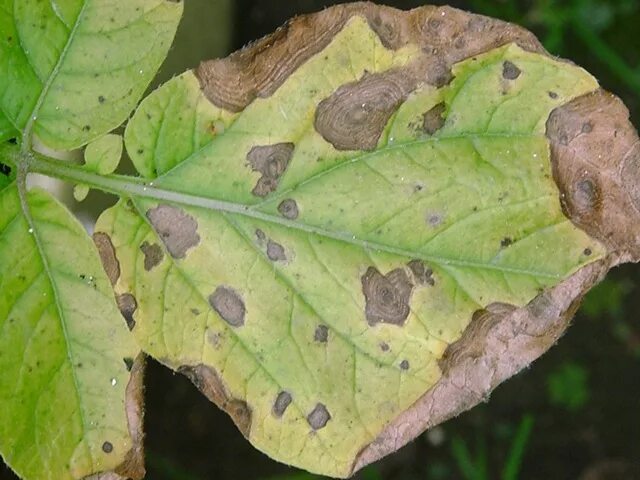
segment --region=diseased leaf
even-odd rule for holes
[[[139,454],[141,434],[138,430],[141,383],[140,365],[130,380],[130,371],[139,349],[128,333],[115,304],[110,284],[90,241],[81,225],[48,194],[40,190],[30,191],[24,200],[28,205],[22,206],[16,183],[12,182],[0,190],[0,370],[0,452],[7,463],[22,477],[28,479],[78,479],[95,473],[114,470],[126,476],[140,478],[144,472]]]
[[[0,89],[0,109],[17,130],[35,133],[47,146],[57,149],[76,148],[120,125],[134,107],[165,57],[174,35],[182,10],[182,3],[169,0],[131,0],[116,3],[105,0],[69,0],[62,2],[48,2],[32,0],[0,0]]]
[[[146,185],[126,185],[115,179],[107,187],[126,196],[102,216],[96,229],[112,241],[120,268],[115,285],[121,310],[145,352],[188,376],[213,401],[228,412],[246,437],[258,448],[277,459],[322,474],[343,477],[405,444],[424,430],[480,402],[495,386],[527,365],[554,344],[567,326],[579,298],[614,264],[637,256],[634,224],[640,197],[633,186],[638,176],[637,136],[620,101],[599,90],[596,80],[581,68],[548,56],[531,34],[517,27],[447,8],[426,7],[408,12],[355,3],[294,20],[286,28],[227,59],[208,62],[166,84],[144,101],[126,129],[125,146]]]

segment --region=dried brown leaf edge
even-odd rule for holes
[[[530,364],[557,342],[568,326],[585,293],[605,276],[612,267],[625,262],[637,262],[640,258],[640,144],[636,130],[629,121],[629,112],[616,96],[601,90],[576,99],[552,112],[547,122],[547,136],[550,143],[553,171],[564,213],[578,227],[607,247],[608,253],[605,259],[587,266],[555,287],[542,292],[524,308],[496,303],[476,313],[460,341],[450,346],[441,362],[443,375],[439,382],[412,406],[389,424],[376,440],[362,450],[354,462],[352,473],[398,449],[428,429],[471,408],[486,399],[495,387]],[[397,49],[411,43],[420,46],[423,53],[418,74],[429,83],[440,86],[450,82],[452,64],[512,42],[526,50],[548,55],[533,34],[516,25],[446,7],[425,6],[407,12],[370,3],[360,2],[335,6],[315,14],[296,17],[274,33],[225,58],[203,62],[196,70],[203,92],[212,103],[231,112],[240,112],[255,99],[271,96],[303,62],[324,49],[351,17],[358,15],[365,18],[387,48]],[[207,369],[185,367],[182,371],[213,401],[233,416],[243,432],[247,432],[247,416],[244,408],[225,396],[222,383]]]

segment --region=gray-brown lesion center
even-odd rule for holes
[[[411,297],[415,287],[419,285],[436,285],[433,276],[433,271],[425,266],[423,262],[415,259],[405,267],[395,269],[384,276],[376,267],[369,267],[361,279],[363,294],[365,298],[365,316],[369,325],[374,326],[380,323],[385,323],[400,326],[404,325],[409,315]]]

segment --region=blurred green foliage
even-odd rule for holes
[[[586,368],[576,363],[568,362],[559,367],[548,376],[547,381],[547,391],[549,400],[552,404],[563,408],[572,412],[576,412],[582,409],[588,403],[590,396],[590,392],[588,384],[588,380],[589,374]]]

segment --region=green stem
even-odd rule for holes
[[[637,71],[630,67],[618,53],[601,40],[594,32],[578,20],[573,20],[571,24],[574,31],[589,48],[592,53],[614,73],[616,77],[630,88],[635,91],[636,94],[640,94],[640,76]]]

